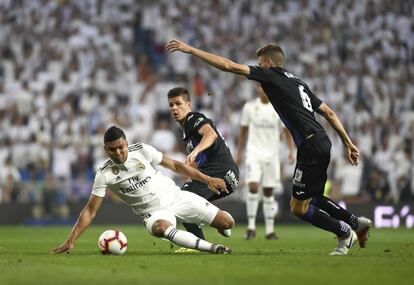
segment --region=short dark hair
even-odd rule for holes
[[[168,99],[180,96],[183,96],[185,101],[189,102],[191,99],[190,95],[187,89],[183,87],[176,87],[169,90],[167,95]]]
[[[111,127],[107,129],[104,135],[104,144],[108,143],[106,142],[111,142],[121,138],[123,138],[125,141],[126,137],[124,131],[120,128],[116,126],[111,126]]]
[[[278,65],[283,65],[284,63],[284,53],[281,47],[278,45],[274,43],[270,43],[263,46],[256,50],[256,53],[257,57],[263,56],[272,60],[272,62]]]

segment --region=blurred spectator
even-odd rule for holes
[[[367,202],[369,198],[364,195],[365,194],[361,186],[364,163],[363,160],[356,166],[352,166],[347,160],[345,155],[336,161],[335,166],[334,184],[331,191],[330,197],[334,200],[338,201],[342,200],[347,203],[360,203]]]
[[[38,220],[45,218],[55,218],[64,220],[69,218],[69,208],[67,205],[67,200],[64,191],[60,187],[60,182],[51,175],[47,174],[43,182],[38,186],[39,196],[32,210],[34,218]]]
[[[90,180],[86,179],[86,174],[82,173],[73,181],[72,186],[72,192],[74,196],[73,198],[76,200],[85,200],[89,199],[92,186],[92,184]]]
[[[21,187],[20,182],[21,184],[21,178],[20,174],[18,170],[12,163],[12,158],[9,156],[5,161],[4,165],[1,170],[0,175],[0,185],[1,189],[0,196],[0,201],[7,203],[13,203],[20,202],[19,199],[20,191]]]
[[[149,144],[153,146],[160,151],[168,155],[172,153],[175,147],[176,140],[175,135],[172,129],[172,124],[170,123],[169,114],[167,113],[158,113],[158,120],[156,120],[155,126],[149,141]]]
[[[392,200],[390,194],[390,186],[386,176],[384,174],[380,169],[374,167],[370,172],[369,177],[368,184],[366,185],[366,189],[368,193],[371,197],[372,202],[391,202]]]

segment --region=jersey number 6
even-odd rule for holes
[[[298,86],[299,90],[299,91],[302,101],[304,107],[311,112],[313,112],[313,107],[312,109],[311,101],[308,94],[306,92],[303,86],[301,85]]]

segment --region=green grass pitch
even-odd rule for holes
[[[328,255],[337,243],[330,234],[306,225],[292,226],[282,225],[276,227],[280,239],[275,241],[265,241],[263,228],[259,226],[257,237],[252,241],[245,241],[243,237],[245,230],[245,225],[239,225],[234,229],[232,238],[224,238],[212,229],[204,228],[207,238],[214,242],[224,243],[233,248],[232,255],[215,255],[203,253],[191,254],[175,254],[174,250],[179,247],[171,248],[170,243],[151,237],[144,229],[143,225],[119,225],[115,226],[92,226],[81,236],[71,254],[52,255],[49,251],[60,244],[70,232],[70,227],[0,227],[0,284],[128,284],[189,284],[193,285],[210,284],[251,284],[255,285],[268,284],[338,284],[357,285],[414,284],[414,231],[405,229],[373,229],[366,249],[353,248],[348,256],[332,257]],[[97,240],[100,233],[109,228],[115,228],[124,232],[128,239],[128,249],[124,256],[105,256],[98,253]]]

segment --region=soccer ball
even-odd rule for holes
[[[127,239],[125,235],[121,232],[117,230],[107,230],[101,234],[98,241],[98,246],[101,253],[104,254],[123,255],[127,248]]]

